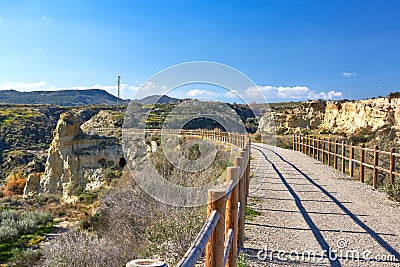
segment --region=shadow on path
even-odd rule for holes
[[[274,164],[268,159],[266,154],[261,149],[266,149],[270,151],[280,158],[284,162],[291,166],[293,168],[328,197],[346,214],[357,224],[363,229],[377,242],[387,251],[391,254],[396,257],[397,261],[400,262],[400,253],[391,246],[382,238],[362,221],[346,207],[343,204],[324,188],[318,184],[295,165],[284,158],[279,154],[271,149],[258,146],[253,144],[253,147],[262,153],[267,161],[269,162],[281,178],[282,181],[288,189],[293,196],[298,198],[297,196],[290,187],[284,179],[281,173],[276,168]],[[307,213],[301,205],[300,199],[296,199],[296,205],[298,205],[299,209],[301,208],[304,210],[300,210],[302,214],[305,219],[310,217],[305,213]],[[314,235],[317,239],[319,243],[320,242],[317,237],[321,236],[319,232],[315,225],[312,226],[316,228]],[[323,239],[320,247],[324,246],[329,247]]]
[[[332,250],[327,242],[322,235],[320,231],[315,224],[311,218],[302,204],[301,200],[286,180],[285,178],[272,161],[270,161],[266,154],[262,150],[258,148],[253,145],[264,157],[266,161],[270,163],[275,172],[277,173],[280,178],[282,182],[288,190],[294,199],[297,207],[301,213],[303,218],[309,226],[315,238],[319,244],[323,251],[331,252],[331,254],[328,258],[331,266],[334,267],[339,267],[342,265],[337,258],[337,256],[333,254]],[[277,153],[275,154],[280,156]]]

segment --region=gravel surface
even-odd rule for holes
[[[272,147],[262,144],[253,144],[252,153],[252,170],[254,174],[250,186],[249,207],[262,213],[246,223],[246,236],[245,247],[241,252],[248,266],[400,266],[400,205],[388,199],[384,192],[380,192],[365,184],[352,180],[347,176],[299,152]],[[323,250],[332,252],[325,254]]]

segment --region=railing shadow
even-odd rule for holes
[[[323,251],[332,251],[332,250],[327,242],[316,225],[311,218],[304,207],[300,198],[286,180],[282,173],[278,169],[276,166],[267,156],[261,149],[257,148],[258,146],[253,145],[253,147],[259,151],[263,155],[265,159],[269,163],[280,178],[282,182],[288,190],[294,199],[295,203],[297,207],[300,211],[303,218],[306,222],[310,228],[316,240],[320,246]],[[342,266],[339,260],[335,257],[328,257],[331,267],[337,267]],[[277,156],[281,156],[280,155],[276,153]]]
[[[347,207],[324,188],[307,175],[295,165],[284,158],[279,154],[273,150],[268,148],[257,146],[253,144],[253,147],[262,153],[266,159],[271,164],[274,169],[276,168],[274,164],[267,158],[267,155],[260,149],[266,149],[272,152],[276,156],[280,158],[281,160],[289,165],[299,173],[313,185],[318,188],[321,192],[331,199],[333,203],[334,203],[346,214],[358,225],[367,233],[388,252],[394,256],[395,256],[398,261],[400,261],[400,253],[384,240],[380,235],[384,234],[377,233],[368,226],[347,208]],[[277,169],[278,175],[283,177],[281,173]]]

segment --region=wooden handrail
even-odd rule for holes
[[[247,135],[239,133],[231,133],[213,130],[183,130],[169,129],[165,130],[157,129],[122,129],[123,131],[135,133],[161,134],[164,133],[182,135],[198,136],[200,138],[208,138],[230,144],[241,149],[239,156],[234,158],[235,163],[233,167],[227,167],[227,189],[210,189],[208,192],[207,220],[190,247],[179,262],[177,266],[182,267],[194,267],[204,250],[206,250],[205,267],[232,267],[236,266],[238,251],[238,246],[243,246],[244,237],[245,207],[246,209],[249,186],[250,160],[251,144]]]
[[[336,170],[338,168],[337,159],[341,159],[341,169],[343,173],[347,173],[346,166],[347,161],[349,175],[353,177],[355,165],[359,167],[360,182],[365,182],[365,168],[371,169],[373,172],[372,184],[374,189],[378,189],[378,170],[388,174],[388,181],[393,184],[396,176],[400,176],[400,172],[395,172],[396,158],[400,158],[400,153],[396,153],[395,148],[392,148],[388,151],[379,150],[378,146],[374,146],[373,148],[368,148],[362,143],[358,148],[351,143],[346,145],[344,141],[338,143],[336,139],[333,143],[330,139],[326,140],[315,137],[305,136],[294,134],[293,139],[293,149],[301,152],[312,157],[325,163],[325,157],[327,157],[327,164],[331,167],[331,157],[333,154],[333,166]],[[303,143],[302,140],[312,140],[312,142],[307,142],[309,148],[313,153],[309,153],[302,147]],[[366,153],[368,152],[373,153],[373,163],[366,163]],[[389,162],[380,160],[380,155],[384,155],[389,156]],[[389,164],[388,168],[383,167],[382,164]],[[359,153],[357,158],[355,152],[356,148]],[[332,152],[331,145],[334,144]],[[348,156],[346,156],[346,151],[348,151]]]

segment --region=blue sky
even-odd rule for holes
[[[152,1],[42,1],[38,0],[24,1],[0,0],[0,89],[35,90],[102,88],[114,94],[117,75],[122,76],[124,98],[133,98],[135,90],[152,75],[174,64],[191,61],[215,61],[234,67],[249,76],[267,95],[268,101],[293,101],[314,98],[337,99],[343,98],[359,99],[383,95],[400,90],[400,1],[298,1],[281,0],[273,1]],[[196,88],[180,93],[179,97],[207,95],[212,89]],[[254,95],[254,101],[263,102]]]

